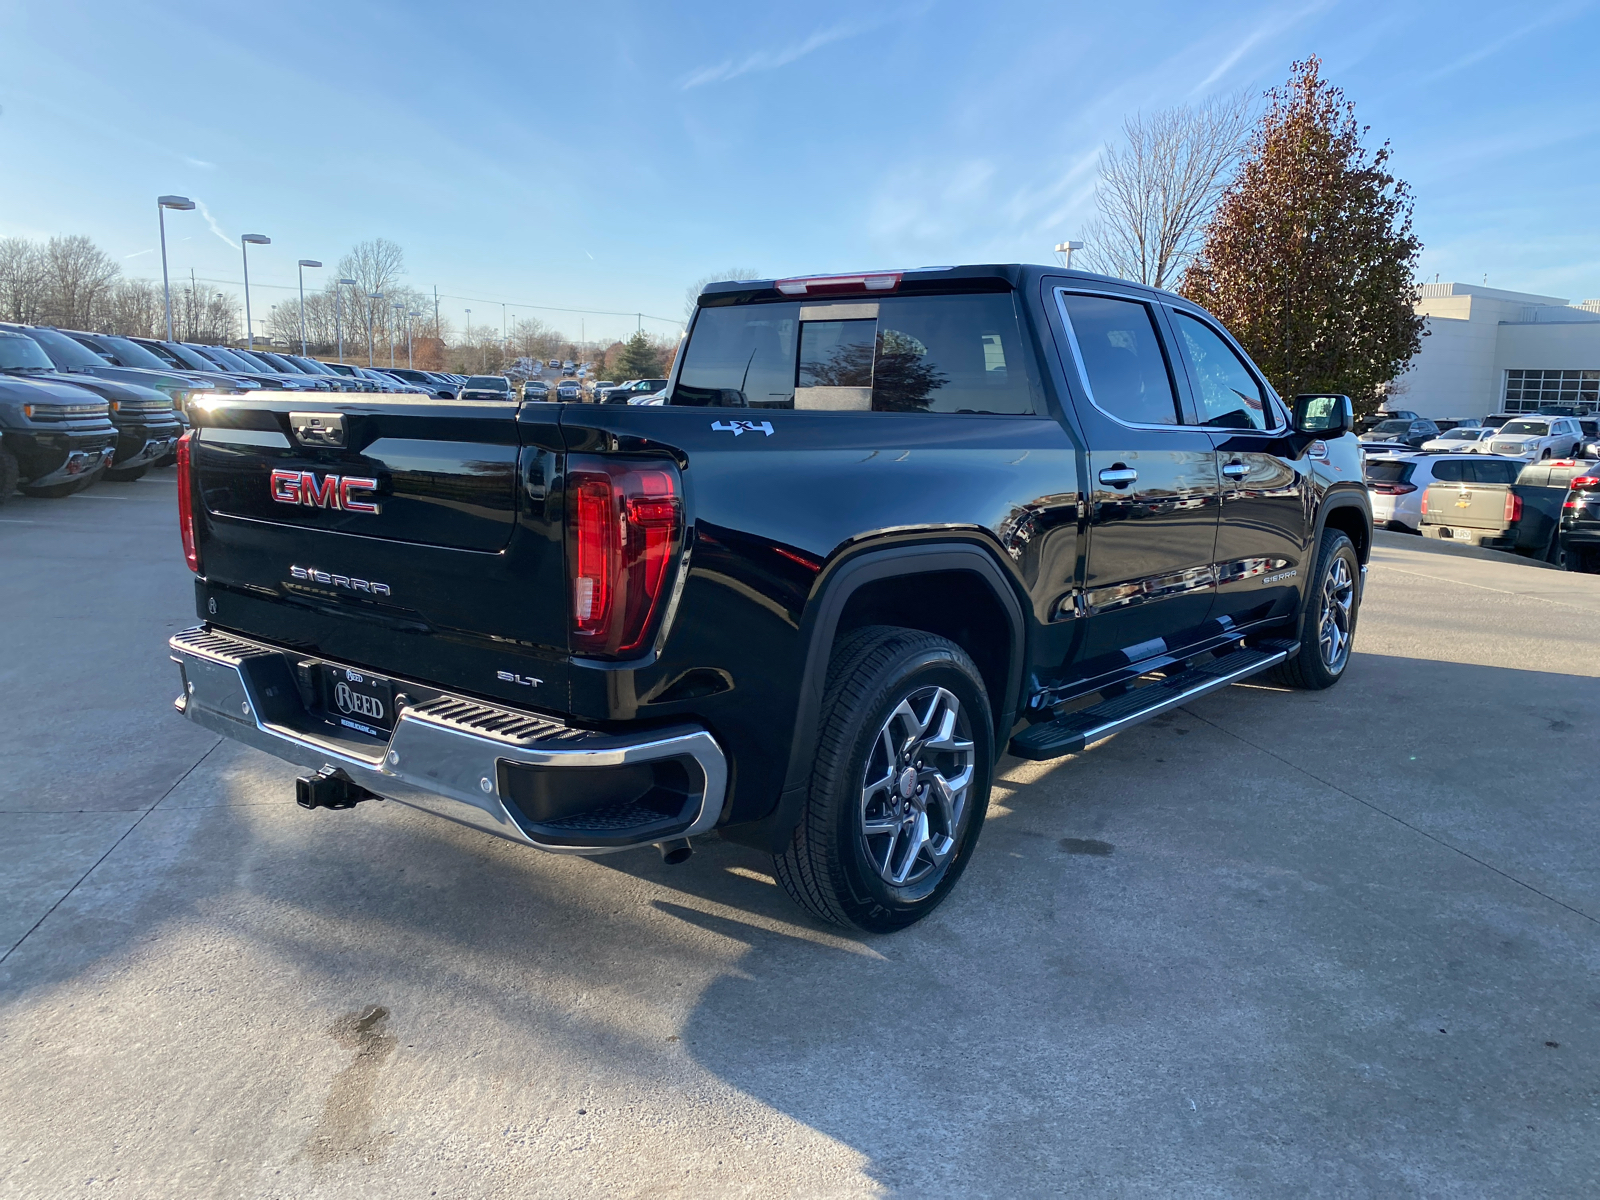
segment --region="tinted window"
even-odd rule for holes
[[[1469,469],[1468,482],[1475,482],[1481,484],[1514,484],[1522,467],[1521,463],[1506,461],[1481,460],[1467,465]]]
[[[54,369],[54,365],[39,344],[23,336],[0,336],[0,370],[23,369],[36,369],[50,371]]]
[[[683,367],[671,399],[672,404],[920,412],[1025,414],[1035,412],[1035,385],[1027,362],[1014,296],[1007,294],[888,298],[863,302],[714,306],[700,309],[684,352]]]
[[[26,335],[45,349],[48,356],[59,369],[66,370],[88,369],[107,366],[108,362],[106,358],[71,338],[52,329],[35,328],[24,331]]]
[[[1392,461],[1372,461],[1367,464],[1366,476],[1369,481],[1377,483],[1403,483],[1409,480],[1415,468],[1415,464],[1411,462],[1390,460]]]
[[[115,336],[106,336],[102,339],[121,361],[124,366],[148,369],[169,370],[170,366],[143,347],[126,338]]]
[[[1074,350],[1094,405],[1128,423],[1171,425],[1180,423],[1175,393],[1150,310],[1140,302],[1062,293],[1062,303],[1068,315]]]
[[[1218,334],[1202,322],[1184,313],[1174,312],[1175,323],[1187,357],[1202,424],[1215,427],[1265,429],[1269,423],[1264,391],[1238,356]],[[1383,422],[1377,428],[1384,432],[1392,422]],[[1401,432],[1407,428],[1406,422],[1399,422]]]
[[[1404,434],[1410,432],[1413,423],[1406,420],[1388,420],[1379,423],[1373,427],[1373,432],[1381,433]]]
[[[509,382],[503,377],[472,376],[468,378],[465,387],[475,390],[499,390],[504,391],[509,390]]]
[[[1460,482],[1469,481],[1468,470],[1472,464],[1464,460],[1447,460],[1433,463],[1432,474],[1434,480],[1441,482]]]
[[[1542,421],[1526,420],[1512,420],[1503,425],[1500,432],[1508,435],[1541,436],[1547,436],[1551,430],[1548,423]]]

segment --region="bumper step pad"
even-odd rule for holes
[[[1009,752],[1016,757],[1039,762],[1083,751],[1084,746],[1284,662],[1297,644],[1290,641],[1267,641],[1222,655],[1211,661],[1058,718],[1033,725],[1010,739]]]

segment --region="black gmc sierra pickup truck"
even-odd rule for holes
[[[772,853],[777,877],[796,902],[820,919],[881,932],[911,924],[943,900],[974,853],[998,756],[1051,759],[1268,668],[1296,687],[1327,688],[1345,672],[1373,533],[1349,400],[1322,394],[1284,404],[1219,323],[1184,298],[1122,281],[1042,266],[976,266],[716,284],[704,290],[660,407],[253,395],[198,398],[180,454],[180,525],[203,624],[171,639],[184,688],[176,706],[195,722],[310,768],[297,787],[307,808],[385,796],[551,852],[592,854],[651,844],[677,862],[708,832]]]

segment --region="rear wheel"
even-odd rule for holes
[[[1348,664],[1360,602],[1360,564],[1349,537],[1337,529],[1324,529],[1311,585],[1314,589],[1307,602],[1298,649],[1277,670],[1278,677],[1290,686],[1315,690],[1330,687],[1341,678]]]
[[[908,926],[934,910],[954,886],[976,846],[987,804],[994,753],[991,710],[982,678],[969,656],[952,641],[918,631],[876,625],[852,632],[835,648],[822,707],[824,715],[805,806],[788,848],[774,859],[775,876],[796,903],[821,920],[873,932],[889,932]]]

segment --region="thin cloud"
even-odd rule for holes
[[[729,59],[719,64],[699,69],[687,76],[681,85],[682,90],[730,80],[748,74],[782,68],[830,44],[858,36],[910,15],[919,15],[927,6],[914,9],[901,9],[869,21],[845,22],[813,33],[804,39],[776,50],[758,50],[740,59]]]
[[[153,253],[155,248],[148,248],[137,252],[123,256],[125,260],[134,258]]]
[[[1514,42],[1536,31],[1565,21],[1591,6],[1586,3],[1566,6],[1548,13],[1538,19],[1489,42],[1418,80],[1418,83],[1431,83],[1474,65],[1490,57]]]
[[[187,164],[198,169],[211,170],[215,170],[216,164],[208,161],[186,156],[182,160]]]
[[[1328,6],[1327,0],[1321,0],[1297,11],[1274,17],[1266,21],[1236,45],[1193,90],[1192,94],[1203,92],[1229,72],[1251,49],[1261,42],[1282,32]]]
[[[239,249],[239,244],[229,238],[219,225],[203,202],[196,201],[197,208],[213,233],[235,250]]]

